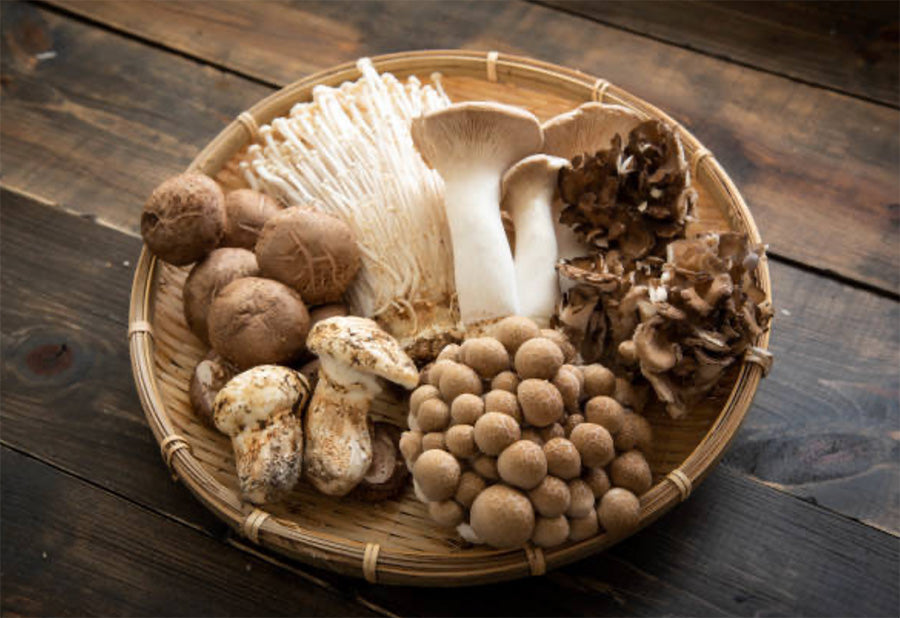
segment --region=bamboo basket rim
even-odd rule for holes
[[[128,339],[133,376],[145,416],[173,477],[182,481],[201,503],[249,540],[314,565],[361,576],[370,581],[390,584],[458,586],[493,582],[541,574],[597,552],[621,540],[604,533],[579,542],[545,550],[529,546],[510,550],[475,548],[453,553],[399,550],[348,539],[318,530],[309,530],[241,502],[235,494],[216,480],[193,454],[190,443],[176,432],[160,392],[154,365],[153,304],[157,274],[156,258],[143,246],[136,268],[130,298]],[[709,150],[678,122],[654,106],[603,79],[572,69],[530,58],[491,51],[423,50],[374,56],[370,58],[376,70],[402,76],[435,72],[446,75],[482,78],[489,82],[515,83],[518,79],[579,100],[615,103],[669,122],[680,133],[695,182],[702,173],[709,182],[716,183],[731,205],[732,226],[746,232],[754,243],[761,242],[759,231],[740,192]],[[640,528],[647,526],[690,495],[716,465],[733,438],[749,408],[764,371],[759,364],[744,361],[724,406],[705,435],[683,462],[641,497],[642,514]],[[258,127],[287,112],[294,103],[308,100],[316,85],[334,86],[361,77],[355,62],[348,62],[302,78],[261,100],[231,122],[196,157],[188,168],[212,175],[257,136]],[[757,266],[757,279],[768,301],[772,300],[771,282],[766,258]],[[771,327],[756,340],[757,347],[768,348]]]

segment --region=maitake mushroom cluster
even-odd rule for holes
[[[410,396],[409,430],[402,435],[399,447],[413,475],[416,495],[427,504],[431,518],[441,526],[455,527],[465,540],[501,548],[515,547],[529,541],[541,547],[553,547],[568,540],[579,541],[598,533],[601,527],[615,536],[636,528],[640,515],[639,496],[652,486],[652,474],[645,456],[651,447],[651,427],[642,416],[626,408],[616,396],[619,386],[611,371],[600,365],[572,366],[575,350],[558,331],[543,329],[525,317],[510,317],[500,321],[488,335],[445,347],[434,364],[423,370],[419,387]]]

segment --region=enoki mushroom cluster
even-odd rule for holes
[[[640,518],[639,496],[652,486],[652,475],[646,456],[651,447],[651,428],[643,417],[627,408],[616,396],[617,381],[612,372],[601,365],[574,366],[575,349],[558,331],[542,329],[525,317],[509,317],[496,324],[490,334],[445,347],[434,364],[423,369],[419,385],[410,397],[409,430],[401,436],[400,449],[413,475],[416,495],[427,504],[430,516],[440,526],[455,527],[465,540],[501,548],[516,547],[530,541],[543,548],[585,539],[603,530],[618,536],[634,529]]]

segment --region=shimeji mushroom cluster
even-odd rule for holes
[[[402,434],[399,447],[413,476],[416,495],[427,504],[430,517],[440,526],[455,527],[465,540],[501,548],[517,547],[529,541],[543,548],[592,537],[602,529],[615,536],[634,530],[640,519],[639,496],[651,487],[652,475],[646,456],[651,446],[650,423],[616,399],[616,377],[603,365],[574,366],[575,350],[557,330],[541,329],[527,317],[513,316],[499,321],[487,336],[467,339],[460,345],[447,345],[434,363],[421,371],[420,384],[409,397],[409,430]]]

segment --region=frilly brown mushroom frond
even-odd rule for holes
[[[753,272],[764,250],[762,246],[751,246],[745,234],[721,233],[672,242],[668,246],[668,258],[661,277],[649,286],[649,301],[640,305],[641,322],[634,331],[633,341],[641,372],[653,387],[673,418],[680,418],[715,387],[727,368],[748,354],[754,354],[756,338],[768,328],[772,315],[771,307],[755,281]]]
[[[666,124],[655,119],[640,124],[629,133],[626,145],[617,134],[611,141],[609,149],[575,156],[569,166],[560,171],[558,182],[559,194],[565,205],[560,215],[560,222],[571,227],[584,242],[601,250],[620,249],[625,258],[636,260],[652,254],[660,254],[667,240],[683,236],[685,225],[692,213],[697,199],[696,193],[690,186],[690,176],[682,145],[676,133]]]

